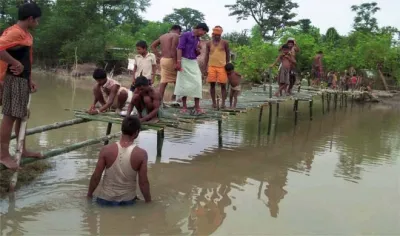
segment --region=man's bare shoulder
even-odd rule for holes
[[[132,158],[135,158],[135,160],[145,160],[147,157],[147,151],[143,149],[138,146],[137,146],[133,149],[132,154]]]
[[[106,145],[101,149],[100,153],[105,156],[107,156],[114,153],[117,149],[117,145],[116,143],[113,143]]]

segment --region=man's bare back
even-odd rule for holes
[[[179,41],[179,35],[176,33],[170,32],[163,35],[159,38],[160,42],[161,52],[161,57],[166,58],[173,58],[175,57],[177,44]]]

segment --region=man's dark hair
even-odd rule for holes
[[[173,25],[170,30],[174,30],[182,32],[180,31],[182,31],[182,27],[179,25]]]
[[[288,45],[287,44],[283,44],[285,45],[282,45],[282,49],[290,49]]]
[[[234,65],[231,63],[227,63],[225,66],[225,70],[228,72],[230,72],[234,70]]]
[[[148,86],[149,84],[149,80],[144,76],[141,75],[137,77],[135,81],[135,87],[137,88],[143,86]]]
[[[147,43],[145,41],[141,40],[136,43],[136,47],[140,47],[146,49],[148,48]]]
[[[194,28],[197,29],[201,29],[208,33],[209,32],[209,28],[206,23],[200,23]]]
[[[100,68],[96,68],[98,69],[95,69],[93,73],[93,77],[95,80],[99,80],[107,78],[107,75],[105,70]]]
[[[317,54],[323,54],[323,51],[318,51]]]
[[[132,136],[136,134],[136,132],[140,131],[141,127],[141,124],[139,118],[136,116],[128,116],[122,121],[121,130],[123,135],[127,135]]]
[[[18,20],[19,20],[23,21],[29,19],[27,18],[31,17],[34,19],[41,17],[42,12],[41,11],[40,7],[35,3],[25,3],[20,6],[18,10]]]

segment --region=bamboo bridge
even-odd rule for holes
[[[157,132],[157,156],[161,158],[161,153],[164,137],[164,131],[168,128],[183,130],[190,130],[190,125],[212,121],[218,121],[219,145],[222,146],[222,121],[233,115],[240,115],[254,109],[259,109],[259,116],[258,123],[260,132],[261,123],[264,107],[269,107],[268,118],[268,135],[271,134],[273,115],[273,106],[275,106],[275,116],[279,117],[279,110],[280,103],[293,101],[294,123],[296,126],[298,122],[299,106],[299,102],[304,102],[309,104],[308,108],[309,120],[313,120],[313,103],[315,97],[321,96],[322,104],[322,113],[338,107],[347,107],[349,97],[351,97],[351,105],[358,98],[365,96],[372,97],[369,92],[353,91],[322,90],[310,87],[299,87],[292,97],[272,97],[272,90],[278,87],[270,84],[265,84],[243,92],[238,99],[238,107],[235,109],[216,109],[218,110],[205,109],[207,114],[196,116],[180,114],[179,109],[170,107],[163,109],[161,114],[157,123],[142,123],[142,130],[153,130]],[[65,127],[92,121],[107,122],[107,128],[105,136],[87,140],[64,147],[53,149],[42,153],[43,158],[39,159],[26,157],[21,160],[21,165],[25,165],[30,163],[73,151],[87,146],[101,143],[108,144],[109,140],[119,137],[121,132],[111,134],[111,129],[113,124],[121,124],[123,119],[120,115],[113,112],[108,112],[97,115],[90,115],[82,110],[73,110],[76,119],[73,119],[37,127],[26,130],[26,136],[31,135]],[[211,107],[211,100],[202,100],[202,107]],[[0,165],[0,170],[6,170],[5,166]],[[12,139],[18,137],[14,133]]]

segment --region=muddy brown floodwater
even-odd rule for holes
[[[295,128],[290,104],[284,105],[272,136],[267,136],[267,115],[264,115],[261,131],[258,136],[258,111],[231,118],[222,124],[222,147],[218,145],[218,126],[215,122],[197,125],[192,132],[167,129],[161,158],[156,158],[156,132],[141,132],[137,144],[149,151],[149,175],[154,201],[150,204],[139,203],[130,208],[101,208],[88,202],[85,198],[90,176],[95,166],[100,145],[92,146],[49,159],[54,168],[46,172],[29,185],[18,190],[15,202],[7,198],[0,201],[1,215],[1,235],[211,235],[312,235],[356,235],[363,234],[400,235],[400,158],[400,111],[380,105],[353,106],[323,115],[316,107],[313,122],[308,121],[307,107],[300,107],[300,122]],[[35,75],[41,89],[32,99],[32,112],[29,128],[72,118],[72,114],[64,108],[87,108],[91,101],[91,90],[78,88],[72,101],[71,82],[44,76]],[[102,123],[91,122],[28,137],[28,145],[41,151],[104,135],[107,126]],[[114,127],[113,132],[118,131],[118,127]]]

